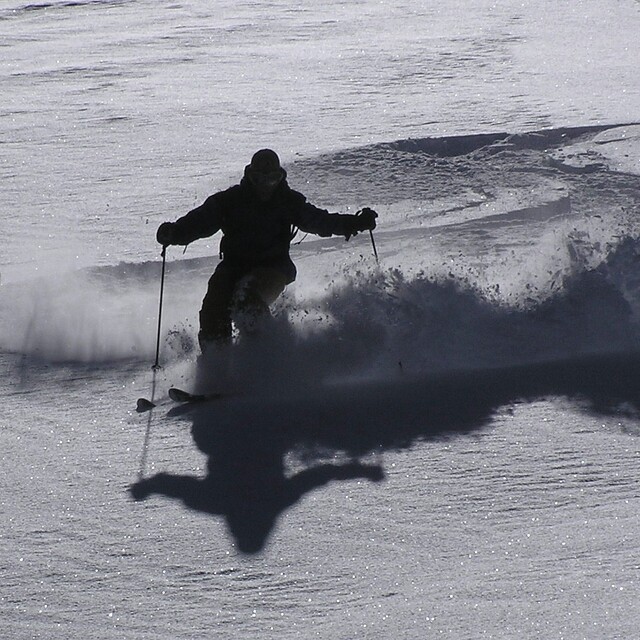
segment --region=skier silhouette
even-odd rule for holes
[[[222,259],[209,281],[199,316],[200,326],[198,337],[203,354],[211,345],[228,343],[232,335],[232,320],[242,315],[249,326],[269,311],[269,307],[296,277],[296,268],[290,257],[290,244],[296,229],[323,237],[341,235],[348,239],[359,232],[375,229],[377,213],[368,207],[355,214],[330,213],[307,202],[305,196],[289,187],[286,172],[281,166],[278,155],[270,149],[261,149],[254,154],[240,183],[208,197],[203,204],[176,221],[162,223],[156,232],[157,241],[163,245],[187,245],[197,239],[211,236],[221,230],[223,235],[220,247]]]

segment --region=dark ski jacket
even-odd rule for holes
[[[173,228],[174,238],[173,244],[187,245],[197,239],[211,236],[221,230],[223,234],[220,247],[224,262],[230,266],[248,270],[260,266],[272,267],[282,270],[291,282],[295,279],[296,271],[289,254],[291,241],[296,228],[323,237],[334,235],[349,235],[353,215],[332,214],[307,202],[304,195],[290,188],[284,178],[270,199],[266,202],[259,199],[245,177],[239,184],[210,196],[204,203],[176,221]]]

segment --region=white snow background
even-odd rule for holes
[[[3,638],[634,638],[640,625],[638,538],[640,244],[639,237],[640,157],[639,4],[631,0],[536,2],[246,2],[70,0],[26,4],[10,0],[0,3],[0,172],[0,345],[1,441],[0,633]],[[207,405],[177,408],[165,397],[168,386],[197,387],[194,344],[199,303],[217,259],[217,237],[168,251],[160,372],[152,374],[160,278],[156,228],[238,180],[253,151],[266,145],[279,151],[293,186],[319,206],[345,213],[370,205],[381,214],[375,236],[379,265],[366,233],[350,240],[301,237],[292,252],[300,276],[276,305],[270,333],[258,343],[239,344],[232,354],[241,392]],[[142,395],[160,403],[151,413],[136,414],[136,399]]]

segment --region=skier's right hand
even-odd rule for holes
[[[175,227],[174,223],[170,222],[165,222],[160,225],[157,231],[156,236],[157,241],[164,247],[170,245],[175,244]]]

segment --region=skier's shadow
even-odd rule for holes
[[[145,499],[153,493],[179,499],[190,509],[224,517],[239,550],[245,553],[256,553],[262,549],[282,513],[301,499],[306,493],[335,480],[365,479],[376,482],[382,480],[384,476],[381,466],[362,464],[356,461],[340,464],[319,464],[290,475],[285,472],[285,457],[290,447],[286,430],[274,429],[255,422],[251,424],[239,422],[231,429],[220,429],[215,426],[215,413],[210,406],[194,408],[192,434],[197,445],[208,457],[208,472],[206,477],[160,473],[137,482],[130,489],[135,500]]]
[[[430,383],[425,394],[425,379],[413,382],[404,379],[391,383],[366,383],[359,386],[317,390],[315,394],[276,398],[252,397],[215,401],[185,408],[192,419],[192,434],[197,447],[208,456],[207,477],[161,473],[137,482],[130,489],[136,501],[157,494],[179,499],[189,508],[224,518],[239,550],[245,553],[256,553],[263,549],[281,514],[297,502],[307,493],[330,482],[362,479],[377,482],[384,479],[382,465],[361,463],[362,456],[387,449],[408,446],[418,438],[427,439],[480,428],[486,423],[494,406],[486,396],[474,393],[471,388],[464,390],[465,402],[459,402],[460,380]],[[301,453],[307,468],[291,475],[286,472],[285,457],[292,451]],[[350,462],[326,464],[327,455],[340,450]],[[178,415],[185,413],[179,408],[170,413]],[[407,397],[413,397],[413,402],[407,404]]]
[[[379,481],[385,476],[381,465],[360,463],[363,455],[411,446],[416,442],[452,436],[483,428],[498,408],[515,401],[554,395],[581,398],[594,413],[611,412],[621,401],[640,408],[640,357],[632,354],[628,356],[599,356],[491,370],[462,372],[342,387],[302,396],[297,400],[290,398],[242,398],[210,403],[192,408],[192,433],[196,444],[208,457],[208,474],[203,478],[185,475],[159,474],[135,483],[130,489],[135,499],[143,499],[155,493],[179,499],[190,509],[224,517],[239,550],[245,553],[255,553],[263,549],[281,514],[312,490],[333,481],[359,479]],[[305,451],[307,469],[287,475],[285,460],[288,452]],[[327,452],[342,451],[351,462],[339,464],[325,464]]]

